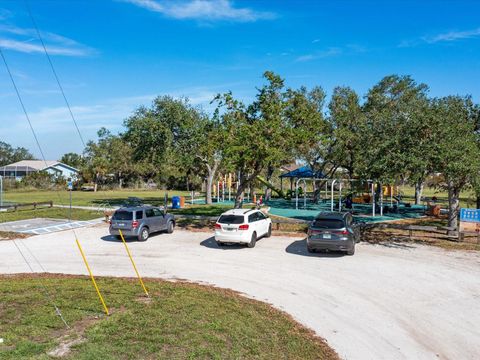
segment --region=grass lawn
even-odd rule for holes
[[[185,196],[188,202],[190,198],[190,194],[185,191],[144,190],[130,190],[127,189],[123,190],[102,191],[94,192],[72,191],[72,201],[73,205],[82,206],[99,206],[120,205],[126,201],[128,197],[138,197],[142,199],[147,203],[155,205],[163,205],[165,193],[168,193],[169,200],[173,196]],[[4,192],[4,200],[8,202],[29,203],[35,202],[52,201],[56,204],[65,205],[69,205],[69,192],[66,190],[55,191],[37,190],[22,191],[18,190],[9,190]]]
[[[69,213],[69,209],[61,208],[41,208],[43,209],[31,210],[22,210],[16,211],[0,212],[0,223],[21,220],[36,218],[68,219]],[[72,209],[72,220],[90,220],[102,217],[103,215],[102,213],[95,211],[86,210],[78,209]]]
[[[337,355],[325,342],[281,312],[264,303],[244,298],[231,291],[191,284],[145,279],[152,296],[151,301],[146,301],[137,282],[131,279],[97,278],[99,286],[111,311],[110,317],[104,316],[89,278],[57,275],[18,275],[14,276],[0,276],[0,336],[5,340],[0,346],[0,359],[50,359],[47,353],[59,345],[81,340],[62,358],[71,359],[273,359],[338,359]],[[55,302],[72,328],[68,331],[43,295],[40,280],[44,283],[49,293],[55,295]]]

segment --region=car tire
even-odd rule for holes
[[[225,243],[219,242],[218,241],[216,242],[218,247],[222,247],[224,244]]]
[[[256,232],[253,232],[251,239],[251,241],[246,245],[250,248],[254,248],[256,244],[257,237]]]
[[[120,235],[115,235],[115,238],[119,240],[122,240],[122,236]]]
[[[165,231],[169,234],[173,233],[174,231],[174,225],[173,221],[169,221],[167,225],[167,230]]]
[[[308,253],[313,253],[316,251],[314,249],[307,246],[307,249]]]
[[[271,237],[272,233],[272,226],[270,223],[267,234],[264,236],[267,238]]]
[[[149,237],[149,229],[145,227],[143,228],[142,228],[138,236],[138,241],[146,241]]]
[[[346,253],[347,255],[351,256],[355,254],[355,244],[350,251],[349,249]]]

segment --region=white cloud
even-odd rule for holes
[[[25,53],[43,53],[44,51],[42,46],[37,36],[36,30],[28,28],[21,28],[10,25],[0,25],[0,45],[2,48]],[[78,56],[88,56],[94,54],[95,50],[66,37],[50,32],[42,32],[42,36],[49,55]]]
[[[429,44],[444,43],[449,43],[454,42],[459,40],[470,39],[480,37],[480,27],[475,29],[462,31],[452,31],[438,34],[430,36],[424,36],[420,38],[412,40],[403,40],[397,47],[403,48],[414,47],[425,43]]]
[[[436,35],[429,37],[425,37],[421,38],[428,43],[447,42],[451,42],[464,39],[468,39],[478,37],[480,37],[480,28],[464,31],[453,31]]]
[[[297,63],[298,62],[305,62],[323,58],[331,57],[339,55],[343,52],[341,48],[333,47],[326,50],[300,56],[296,58]]]
[[[166,16],[177,19],[191,19],[205,21],[215,21],[222,20],[242,22],[251,22],[263,19],[270,19],[275,18],[275,14],[268,12],[262,12],[253,10],[249,8],[243,8],[235,7],[231,0],[173,0],[169,1],[159,0],[122,0],[154,12],[160,13]]]
[[[315,39],[311,42],[313,43],[317,43],[321,41],[320,39]]]

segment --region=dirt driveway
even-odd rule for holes
[[[355,256],[327,255],[311,255],[306,252],[304,240],[280,237],[260,240],[254,249],[234,247],[218,248],[209,233],[178,231],[172,235],[165,234],[154,236],[144,243],[131,241],[130,248],[136,259],[139,270],[144,276],[171,279],[179,278],[234,289],[254,298],[268,302],[288,312],[297,320],[316,331],[345,359],[480,359],[480,253],[450,252],[431,247],[408,245],[401,246],[359,245]],[[107,235],[108,228],[101,226],[76,230],[95,275],[135,276],[122,244]],[[70,230],[58,233],[35,236],[16,243],[22,248],[22,242],[33,252],[49,273],[87,274]],[[0,241],[0,273],[30,272],[12,241]],[[26,251],[26,256],[31,260],[35,271],[42,271]]]

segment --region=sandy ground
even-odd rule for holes
[[[268,302],[289,313],[300,322],[313,329],[322,337],[345,359],[480,359],[480,253],[450,252],[432,247],[409,245],[357,245],[357,252],[353,257],[336,254],[307,254],[303,239],[276,237],[260,240],[254,249],[235,247],[218,248],[210,233],[177,231],[172,235],[160,234],[143,243],[132,241],[129,245],[142,276],[172,279],[184,279],[234,289],[256,299]],[[76,230],[95,275],[135,276],[122,243],[107,235],[106,225]],[[72,230],[56,233],[36,236],[16,242],[20,248],[24,243],[36,256],[46,271],[56,273],[87,274],[75,243]],[[1,241],[0,246],[0,273],[22,273],[30,271],[12,241]],[[25,251],[35,271],[43,271]]]

